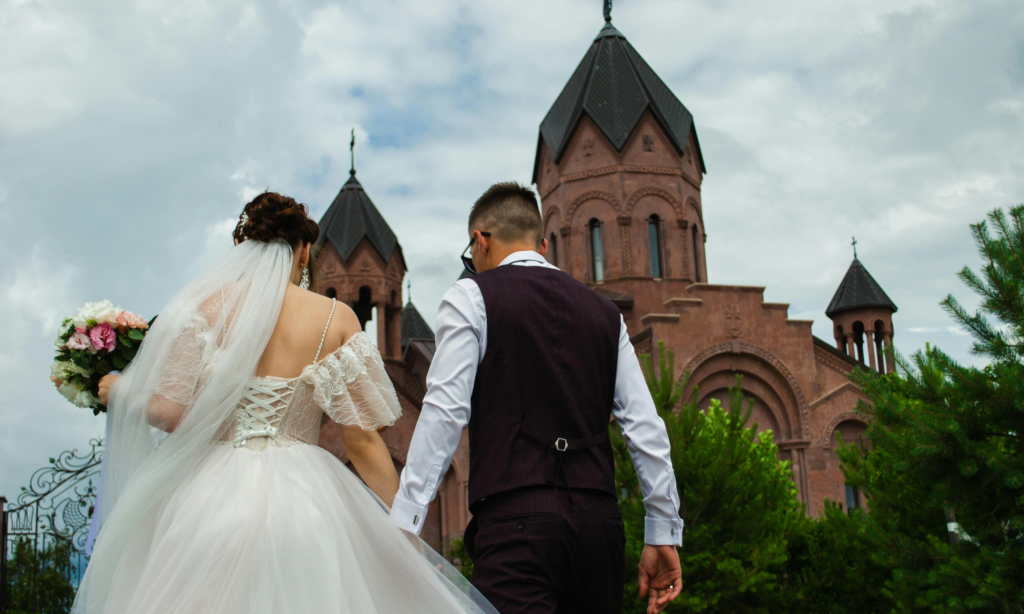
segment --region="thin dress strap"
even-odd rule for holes
[[[332,306],[330,314],[328,318],[316,356],[314,359],[314,363],[318,361],[320,356],[327,333],[335,310],[336,304],[336,299],[332,299]]]

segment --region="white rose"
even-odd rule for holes
[[[82,389],[76,396],[73,402],[76,406],[84,408],[91,408],[97,406],[100,400],[89,392],[89,391]]]
[[[69,378],[72,375],[77,374],[89,377],[90,373],[88,370],[82,368],[70,361],[57,361],[65,379]]]
[[[68,381],[64,381],[58,388],[58,392],[68,400],[74,403],[80,392],[83,392],[83,387],[79,384]]]
[[[77,328],[86,328],[88,320],[93,320],[98,324],[116,322],[116,318],[120,310],[115,308],[109,300],[105,300],[97,302],[87,303],[72,317],[72,324]]]

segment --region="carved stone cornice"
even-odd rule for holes
[[[818,348],[815,348],[815,357],[816,361],[829,368],[843,375],[845,375],[852,371],[854,367]]]

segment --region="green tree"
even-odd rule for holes
[[[972,352],[989,360],[988,366],[980,367],[963,366],[935,347],[915,353],[909,361],[894,354],[898,373],[884,376],[859,370],[851,377],[871,399],[871,405],[861,404],[858,410],[872,418],[868,433],[873,448],[868,454],[847,447],[839,452],[848,481],[860,486],[869,496],[871,510],[862,533],[875,551],[874,560],[892,571],[884,589],[900,612],[1023,612],[1024,605],[1024,206],[1016,206],[1008,214],[996,209],[984,221],[970,227],[984,263],[980,275],[965,266],[958,277],[981,298],[978,312],[971,314],[950,294],[942,304],[949,314],[973,336]],[[946,523],[955,517],[954,534],[951,540]]]
[[[8,560],[6,596],[6,612],[13,614],[32,612],[38,614],[64,614],[70,609],[75,595],[75,589],[69,580],[71,570],[72,550],[69,542],[57,539],[48,542],[44,548],[37,549],[34,542],[28,539],[18,539],[14,544],[12,556]]]
[[[464,540],[462,537],[451,540],[446,558],[453,566],[455,566],[466,579],[471,579],[474,565],[466,550]]]
[[[891,574],[887,568],[873,562],[873,546],[862,534],[866,526],[866,515],[858,510],[848,514],[835,502],[826,501],[824,512],[818,519],[807,519],[800,525],[800,529],[790,536],[780,598],[788,611],[810,614],[859,614],[891,611],[894,603],[882,589]]]
[[[699,407],[697,389],[688,400],[678,405],[690,374],[685,374],[681,385],[674,380],[674,355],[659,342],[659,368],[656,372],[649,355],[639,356],[648,384],[667,429],[672,448],[672,460],[682,503],[680,513],[686,524],[684,547],[680,551],[684,585],[680,597],[668,607],[667,612],[701,611],[738,613],[779,611],[778,575],[786,558],[787,539],[805,519],[787,461],[780,462],[769,431],[760,435],[746,426],[753,406],[742,398],[740,376],[729,393],[729,410],[725,411],[718,400],[712,400],[706,410]],[[626,569],[635,569],[643,546],[644,510],[637,478],[623,438],[615,427],[611,429],[616,462],[616,473],[627,536]],[[627,574],[625,612],[645,612],[645,602],[639,599],[635,575]]]

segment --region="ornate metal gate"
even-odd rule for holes
[[[8,609],[26,612],[55,611],[53,603],[63,603],[72,597],[88,561],[85,549],[92,514],[95,504],[102,454],[102,439],[90,440],[90,451],[80,456],[77,450],[65,451],[55,458],[50,458],[50,466],[42,468],[33,473],[28,487],[23,487],[12,506],[6,509],[7,499],[0,496],[0,614]]]

